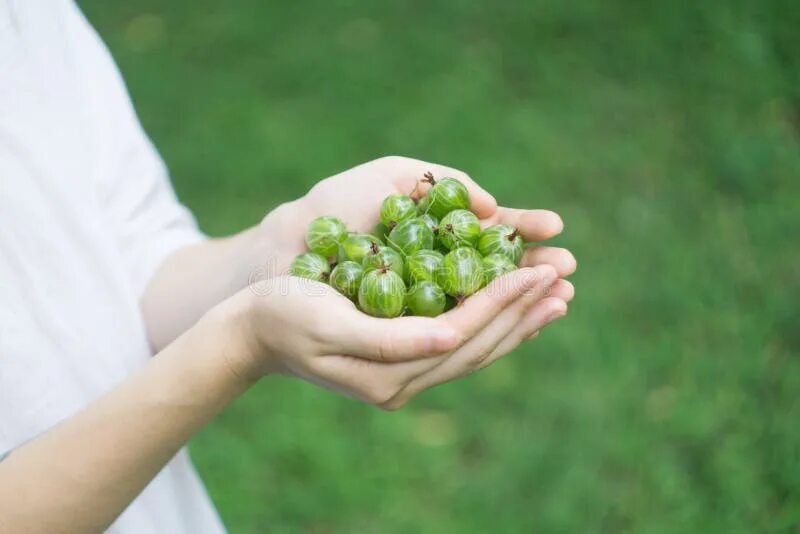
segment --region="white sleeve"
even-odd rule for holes
[[[76,68],[81,70],[81,77],[87,81],[86,91],[90,101],[98,150],[94,175],[97,185],[99,202],[105,211],[130,274],[131,280],[138,295],[143,293],[148,282],[168,255],[180,248],[204,239],[192,215],[177,199],[170,183],[167,169],[161,158],[141,127],[123,80],[108,50],[80,11],[75,7],[70,28],[75,46]]]
[[[188,245],[201,241],[204,237],[200,232],[192,215],[177,199],[170,184],[165,166],[148,140],[142,133],[138,139],[128,139],[124,146],[118,146],[104,175],[108,180],[101,200],[106,208],[109,219],[114,228],[116,239],[129,271],[131,280],[138,295],[143,293],[148,282],[166,258],[173,252]]]

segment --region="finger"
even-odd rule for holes
[[[563,279],[559,279],[552,285],[548,296],[558,298],[568,304],[574,297],[575,292],[573,284],[568,281]]]
[[[376,318],[373,331],[363,327],[356,335],[350,334],[335,337],[337,343],[348,343],[348,354],[375,361],[390,362],[405,362],[411,365],[396,368],[398,380],[407,382],[416,377],[431,370],[440,364],[448,357],[446,353],[459,345],[458,341],[453,343],[453,332],[456,340],[467,340],[489,323],[504,309],[523,296],[533,299],[545,296],[556,277],[551,266],[542,266],[537,269],[526,269],[530,274],[514,272],[522,274],[504,281],[496,280],[488,287],[466,300],[461,306],[435,319],[411,317],[388,320]],[[384,339],[375,347],[375,339]]]
[[[390,319],[373,318],[356,310],[357,316],[348,321],[337,321],[337,327],[328,333],[328,350],[333,354],[343,354],[380,362],[395,362],[429,357],[445,353],[456,348],[460,341],[460,337],[450,325],[438,319],[418,317],[405,317]],[[342,323],[351,325],[343,328]]]
[[[495,318],[507,307],[524,294],[543,295],[550,287],[555,280],[557,276],[553,267],[548,265],[540,265],[533,268],[522,268],[507,274],[496,279],[485,288],[465,300],[462,304],[439,317],[449,325],[466,340],[474,336]]]
[[[376,405],[382,405],[395,396],[407,383],[410,378],[404,379],[405,375],[411,378],[413,370],[406,368],[411,365],[420,364],[422,360],[392,363],[384,363],[371,360],[342,355],[332,355],[321,358],[315,358],[311,363],[309,373],[295,373],[308,380],[331,390]]]
[[[420,181],[424,178],[426,173],[431,173],[435,180],[447,177],[454,178],[463,183],[469,191],[472,211],[480,218],[491,217],[497,209],[497,203],[493,196],[482,188],[466,173],[457,169],[433,163],[397,156],[388,159],[396,161],[399,172],[397,178],[396,185],[407,194],[416,189],[414,196],[418,198],[424,195],[431,186],[426,183]]]
[[[493,317],[490,323],[449,357],[443,360],[441,364],[411,381],[408,385],[400,390],[397,395],[388,402],[389,407],[403,405],[412,397],[424,390],[439,384],[450,381],[470,373],[482,363],[483,359],[489,356],[497,345],[514,329],[516,325],[531,307],[544,296],[542,291],[528,291]]]
[[[524,340],[532,340],[536,338],[540,333],[542,329],[535,329],[531,332],[529,326],[525,328],[530,332],[525,336]],[[534,309],[528,314],[532,316],[530,317],[523,320],[525,321],[534,321],[532,315],[534,314]],[[568,301],[561,299],[566,305]],[[557,319],[561,317],[561,316],[555,318]],[[566,315],[566,309],[564,313]],[[554,297],[557,298],[559,297]],[[544,327],[539,327],[542,328]]]
[[[557,247],[537,246],[525,250],[523,257],[521,261],[521,265],[531,267],[542,264],[548,264],[553,266],[560,277],[565,277],[574,273],[577,267],[577,263],[572,253],[568,249]]]
[[[311,371],[307,373],[296,372],[294,373],[311,382],[331,390],[374,404],[395,410],[406,402],[410,396],[402,402],[396,400],[402,391],[414,380],[440,365],[447,356],[388,363],[340,355],[332,355],[316,359],[311,362]],[[390,405],[392,399],[397,401]]]
[[[562,232],[564,225],[560,216],[554,212],[547,210],[525,210],[503,207],[498,207],[495,216],[484,222],[484,226],[495,224],[507,224],[516,227],[526,241],[540,241],[552,238]]]
[[[540,301],[526,313],[524,317],[506,337],[499,343],[491,354],[480,364],[479,369],[487,367],[498,359],[512,351],[523,341],[537,334],[542,329],[567,314],[567,304],[559,298],[549,297]]]

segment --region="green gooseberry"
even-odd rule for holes
[[[436,181],[431,173],[426,173],[423,181],[433,185],[421,202],[423,213],[429,213],[441,220],[445,215],[454,210],[459,209],[469,210],[471,206],[470,201],[469,193],[466,187],[459,181],[453,178],[446,178]]]
[[[439,222],[437,218],[432,215],[428,213],[424,213],[418,217],[425,222],[431,230],[435,237],[439,231]]]
[[[444,291],[432,281],[420,281],[413,285],[406,293],[406,305],[413,316],[414,315],[419,316],[434,317],[440,314],[444,311],[446,300]]]
[[[455,308],[458,304],[458,300],[448,295],[446,295],[446,301],[445,305],[444,312],[450,311],[450,310]]]
[[[386,239],[389,234],[389,230],[384,224],[379,222],[375,226],[370,234],[379,239],[382,244]]]
[[[406,288],[401,276],[395,272],[386,268],[379,268],[366,273],[363,278],[358,293],[358,299],[359,307],[366,313],[375,317],[393,318],[401,315],[404,309]]]
[[[441,219],[440,226],[439,238],[442,244],[451,250],[464,246],[475,247],[480,236],[480,224],[476,216],[468,210],[459,209],[450,212]]]
[[[440,240],[438,237],[439,233],[439,222],[437,218],[432,215],[428,213],[424,213],[419,216],[420,220],[421,219],[427,224],[432,231],[434,236],[434,242],[433,249],[438,249],[442,247]]]
[[[365,274],[373,270],[384,268],[384,267],[395,272],[402,277],[404,273],[404,260],[400,253],[389,247],[376,244],[373,244],[370,250],[361,262],[364,268]]]
[[[417,205],[417,211],[420,216],[428,214],[430,202],[430,198],[426,195],[418,200]]]
[[[390,233],[387,239],[389,245],[400,252],[404,255],[408,255],[422,249],[431,249],[434,244],[434,237],[433,233],[427,224],[420,218],[416,217],[411,219],[406,219],[395,226]]]
[[[349,260],[360,264],[365,256],[370,252],[373,243],[375,244],[382,245],[382,242],[375,236],[367,234],[349,234],[341,244],[338,258],[340,262]]]
[[[483,270],[485,278],[487,284],[498,277],[513,271],[517,269],[517,265],[509,259],[509,257],[503,254],[496,253],[484,257],[482,260]]]
[[[299,255],[295,258],[291,265],[290,271],[292,275],[317,281],[327,281],[330,273],[330,266],[326,258],[314,252],[308,252]]]
[[[315,219],[309,224],[306,235],[306,243],[311,251],[321,255],[327,258],[337,256],[339,249],[339,244],[346,239],[348,233],[344,223],[336,217],[330,216],[322,216]]]
[[[505,255],[517,266],[524,252],[524,241],[516,228],[510,225],[504,224],[498,224],[486,228],[481,234],[477,246],[478,251],[485,256],[497,253]]]
[[[413,199],[406,195],[399,195],[395,194],[385,198],[380,209],[380,217],[381,223],[391,230],[398,224],[417,215],[417,208]]]
[[[353,261],[343,261],[334,268],[330,275],[329,282],[332,287],[353,301],[357,297],[364,271],[363,266]]]
[[[484,285],[483,267],[480,254],[475,249],[468,247],[462,247],[453,250],[445,256],[442,267],[437,278],[438,283],[447,294],[459,300],[476,292]]]
[[[414,283],[422,281],[435,281],[438,273],[442,266],[444,259],[444,255],[438,251],[423,249],[409,255],[405,261],[406,282],[410,283]]]

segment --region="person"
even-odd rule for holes
[[[540,241],[557,235],[564,225],[554,212],[501,207],[463,171],[403,157],[384,157],[322,180],[301,198],[280,205],[255,226],[229,238],[209,239],[200,233],[190,213],[175,199],[164,165],[140,127],[122,81],[106,48],[72,0],[0,0],[0,456],[0,532],[221,532],[224,528],[183,448],[188,439],[235,398],[267,375],[286,374],[392,411],[422,391],[489,365],[565,313],[574,289],[564,278],[575,270],[575,259],[564,249],[542,246],[526,250],[522,268],[504,277],[438,318],[373,319],[324,284],[311,283],[284,274],[294,256],[304,249],[304,228],[317,215],[338,215],[354,230],[369,231],[377,220],[380,201],[390,193],[408,193],[426,172],[460,179],[469,187],[473,209],[485,225],[502,222],[517,226],[527,240]]]

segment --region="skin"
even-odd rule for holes
[[[66,421],[12,452],[0,465],[0,532],[91,532],[105,529],[196,431],[234,399],[265,377],[274,374],[290,375],[388,410],[398,409],[427,388],[471,374],[497,360],[552,321],[564,315],[575,290],[564,278],[575,270],[575,260],[567,250],[541,246],[525,252],[521,269],[499,278],[454,309],[435,318],[407,317],[380,320],[359,312],[353,303],[326,285],[285,275],[292,260],[303,249],[306,224],[319,215],[339,216],[353,231],[367,232],[375,225],[381,200],[391,193],[409,194],[423,173],[459,178],[469,188],[473,207],[483,227],[502,222],[518,227],[527,241],[540,241],[557,235],[563,228],[560,218],[550,211],[498,208],[494,199],[460,171],[407,158],[389,157],[367,163],[318,183],[308,194],[269,213],[259,225],[230,238],[213,240],[178,251],[167,260],[151,282],[141,303],[152,346],[159,352],[146,366]]]

